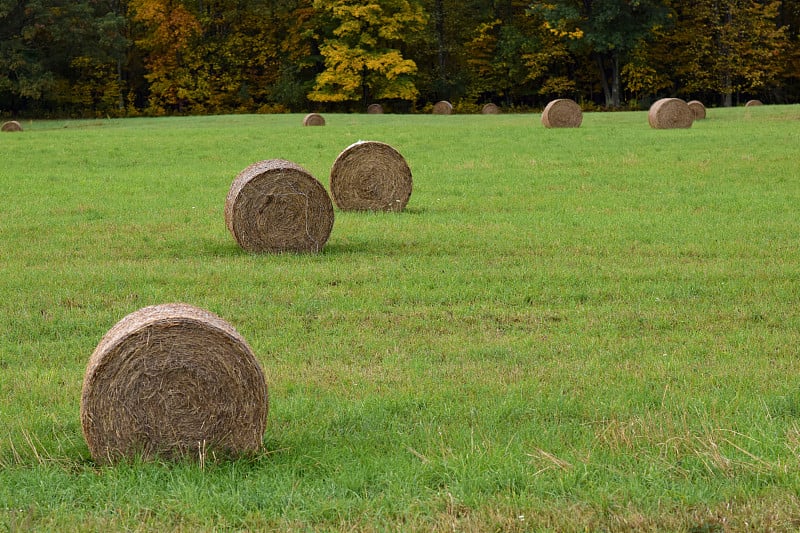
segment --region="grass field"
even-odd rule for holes
[[[645,112],[586,114],[578,130],[544,130],[537,115],[464,116],[326,115],[327,126],[303,128],[301,115],[24,122],[25,131],[0,137],[0,531],[98,530],[515,531],[782,531],[800,529],[800,105],[712,110],[689,130],[651,130]],[[80,390],[88,357],[106,331],[125,315],[143,306],[174,301],[190,303],[221,315],[247,339],[265,370],[270,391],[270,411],[262,455],[235,461],[94,465],[82,436],[79,418]],[[405,213],[337,213],[324,253],[316,255],[249,255],[239,249],[223,224],[223,206],[231,181],[248,163],[282,157],[304,166],[325,185],[336,155],[355,140],[387,141],[404,155],[414,175],[414,190]]]

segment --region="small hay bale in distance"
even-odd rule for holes
[[[80,412],[83,433],[93,458],[99,464],[109,464],[140,457],[144,459],[194,457],[203,461],[208,454],[219,452],[227,456],[247,455],[261,449],[268,413],[268,391],[263,371],[248,344],[230,324],[211,312],[185,304],[170,303],[143,308],[124,317],[106,333],[90,357],[83,383]]]
[[[367,113],[370,114],[383,114],[384,112],[382,105],[378,103],[372,103],[374,104],[370,104],[367,108]]]
[[[706,118],[706,109],[703,103],[697,100],[692,100],[687,103],[693,114],[693,120],[702,120]]]
[[[226,226],[237,242],[245,250],[253,253],[310,252],[320,252],[329,238],[334,222],[333,206],[329,195],[321,183],[306,170],[295,163],[281,159],[270,159],[252,164],[239,173],[232,183],[226,199],[224,211]]]
[[[483,106],[481,110],[481,114],[490,114],[492,115],[496,114],[500,114],[501,112],[500,108],[495,104],[493,103],[488,103]]]
[[[678,98],[663,98],[653,103],[648,112],[648,120],[651,127],[657,129],[691,128],[694,118],[694,114],[686,102]]]
[[[342,210],[367,211],[403,211],[412,193],[412,176],[409,166],[401,154],[388,144],[375,141],[360,141],[351,145],[341,152],[333,164],[330,175],[330,188],[334,203]]]
[[[3,123],[0,127],[0,131],[7,132],[19,132],[24,131],[20,123],[12,120],[13,121],[8,121]]]
[[[574,101],[570,99],[557,99],[548,103],[544,109],[541,118],[542,124],[547,128],[575,128],[580,127],[582,120],[582,112],[580,106]]]
[[[304,117],[303,122],[303,126],[325,126],[325,120],[323,116],[317,113],[309,113]]]
[[[746,102],[745,107],[751,107],[760,106],[764,104],[759,100],[754,100],[756,99],[752,100],[748,100],[750,101]]]
[[[437,102],[433,105],[432,113],[438,115],[449,115],[453,113],[453,107],[451,103],[447,101],[444,100]]]

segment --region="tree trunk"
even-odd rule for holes
[[[438,75],[439,79],[437,91],[440,98],[445,98],[448,96],[443,92],[446,86],[445,63],[444,15],[443,0],[435,0],[434,7],[434,12],[435,30],[437,39],[438,57]]]
[[[597,53],[596,56],[596,60],[599,74],[604,94],[605,102],[606,106],[612,106],[612,96],[611,91],[609,87],[604,65],[603,59],[601,54]]]
[[[612,66],[612,76],[611,97],[611,101],[610,105],[615,108],[620,107],[620,80],[619,57],[618,53],[613,53],[611,58]]]

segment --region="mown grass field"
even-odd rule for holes
[[[709,118],[686,130],[651,130],[645,112],[587,114],[578,130],[545,130],[536,115],[464,116],[326,115],[326,127],[301,127],[302,115],[23,122],[24,132],[0,137],[0,531],[96,530],[517,531],[782,531],[800,529],[800,105],[709,110]],[[81,383],[89,356],[105,332],[125,315],[146,305],[181,301],[211,310],[232,324],[251,344],[267,375],[271,408],[262,455],[235,461],[129,464],[100,468],[93,463],[81,433],[79,413]],[[326,186],[335,156],[356,140],[387,141],[404,155],[413,172],[414,190],[405,213],[336,213],[334,229],[322,254],[250,256],[239,249],[223,224],[223,204],[232,180],[248,163],[282,157],[304,166]]]

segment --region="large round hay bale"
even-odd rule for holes
[[[143,308],[126,316],[108,331],[91,355],[84,378],[80,409],[83,433],[93,458],[97,463],[108,464],[123,459],[196,457],[204,461],[208,452],[236,455],[255,452],[260,449],[268,415],[268,393],[264,374],[250,347],[231,325],[212,313],[186,304],[172,303]]]
[[[334,220],[333,206],[329,195],[320,182],[307,171],[295,163],[281,159],[273,159],[254,163],[239,173],[232,183],[226,199],[224,212],[226,225],[238,244],[247,251],[256,253],[265,252],[277,253],[284,252],[320,252],[330,235]]]
[[[453,107],[451,103],[447,101],[441,100],[443,101],[436,102],[433,107],[432,113],[438,115],[449,115],[453,113]]]
[[[694,114],[685,101],[677,98],[663,98],[653,103],[648,112],[648,120],[651,127],[657,129],[690,128],[694,119]]]
[[[692,112],[694,120],[701,120],[706,118],[706,109],[703,103],[697,100],[688,101],[687,104]]]
[[[746,102],[745,107],[749,107],[760,106],[764,104],[759,100],[753,99],[755,100],[750,100]]]
[[[409,199],[412,191],[412,174],[404,158],[397,150],[385,143],[373,141],[359,141],[346,148],[337,158],[332,167],[330,177],[330,188],[334,203],[342,210],[403,211]]]
[[[3,123],[0,127],[0,131],[7,132],[19,132],[23,130],[23,129],[20,123],[12,120],[13,121],[8,121]]]
[[[548,128],[575,128],[580,126],[582,122],[582,112],[580,106],[574,101],[570,99],[557,99],[548,103],[543,111],[541,119],[543,125]]]
[[[487,103],[482,107],[481,114],[500,114],[501,112],[500,108],[495,104],[493,103]]]
[[[317,113],[309,113],[304,117],[303,124],[305,126],[325,126],[325,120],[323,116]]]
[[[384,112],[382,105],[378,103],[372,103],[374,104],[370,104],[367,108],[367,113],[370,114],[383,114]]]

